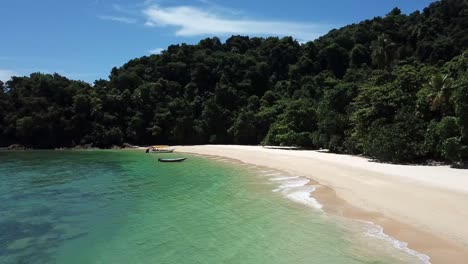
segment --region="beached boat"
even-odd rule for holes
[[[181,162],[186,160],[188,158],[159,158],[158,161],[161,162]]]
[[[159,148],[167,148],[170,146],[166,145],[154,145],[150,147],[155,149]]]
[[[273,149],[290,150],[298,150],[302,148],[295,146],[262,146],[265,148],[269,149]]]
[[[171,153],[175,150],[173,149],[164,149],[159,148],[155,149],[148,149],[147,148],[146,153]]]
[[[172,153],[174,150],[174,148],[169,148],[169,146],[167,145],[155,145],[151,146],[146,149],[146,153]]]

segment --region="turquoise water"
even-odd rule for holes
[[[362,233],[327,217],[322,211],[287,199],[282,191],[272,192],[280,185],[266,176],[273,173],[247,166],[192,156],[186,162],[175,164],[157,163],[157,155],[133,151],[32,151],[28,152],[0,152],[0,263],[190,263],[401,263],[416,263],[417,259],[407,255],[378,239],[365,238]],[[177,154],[158,154],[174,158]]]

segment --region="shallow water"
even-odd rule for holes
[[[304,186],[304,179],[255,168],[225,160],[214,160],[193,156],[183,163],[165,164],[156,162],[158,156],[175,157],[181,154],[146,154],[134,151],[31,151],[27,152],[0,152],[0,263],[218,263],[419,263],[417,258],[397,249],[384,240],[366,235],[365,225],[361,223],[340,221],[327,216],[313,198],[307,194],[313,190],[313,186]]]

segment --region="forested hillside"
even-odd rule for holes
[[[384,161],[399,162],[417,162],[431,159],[458,162],[468,159],[468,5],[466,0],[444,0],[432,4],[421,12],[404,15],[396,8],[384,17],[378,17],[332,31],[317,40],[301,45],[292,38],[252,38],[234,35],[223,43],[217,38],[203,39],[196,45],[171,45],[159,55],[147,56],[132,60],[119,68],[113,68],[108,80],[97,80],[93,85],[68,79],[63,76],[34,73],[27,77],[14,77],[0,88],[0,145],[5,146],[14,143],[40,148],[69,147],[91,143],[98,147],[108,147],[126,142],[134,144],[245,144],[296,145],[311,148],[326,148],[334,152],[362,154]]]

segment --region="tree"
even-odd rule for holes
[[[404,119],[390,124],[385,124],[383,120],[378,120],[371,125],[369,132],[364,142],[364,153],[381,161],[398,162],[411,162],[423,158],[426,154],[423,147],[424,138],[423,134],[424,128],[424,124],[413,116],[402,113],[401,119]]]
[[[458,162],[468,160],[468,51],[468,19],[465,0],[443,0],[432,3],[425,11],[404,15],[397,7],[384,17],[378,17],[333,30],[313,41],[300,43],[292,38],[232,36],[223,43],[219,38],[207,38],[194,45],[183,44],[171,45],[163,53],[133,59],[121,66],[112,68],[108,80],[97,80],[92,85],[55,74],[34,73],[25,77],[13,77],[6,84],[0,83],[0,148],[16,142],[38,148],[71,147],[82,144],[92,144],[99,147],[111,147],[125,142],[142,145],[157,144],[257,144],[261,142],[271,144],[295,145],[311,148],[324,148],[337,152],[368,155],[376,159],[394,162],[414,162],[430,159]]]
[[[234,122],[230,129],[229,127],[228,133],[232,135],[235,144],[255,144],[258,142],[256,124],[256,118],[254,112],[250,111],[241,111],[237,118]]]
[[[348,65],[349,59],[347,51],[339,45],[335,43],[333,43],[323,49],[319,52],[319,56],[328,69],[332,71],[337,77],[342,77],[346,71]]]
[[[458,90],[456,94],[455,101],[456,113],[459,119],[459,123],[461,128],[461,140],[464,145],[468,147],[468,78],[468,74],[466,74],[457,82]]]
[[[367,64],[369,61],[369,54],[368,50],[364,45],[360,44],[356,44],[352,50],[351,53],[351,65],[356,67],[361,65],[363,64]]]
[[[432,92],[429,96],[431,103],[431,107],[433,111],[440,110],[442,113],[447,114],[451,112],[449,101],[453,90],[453,80],[447,75],[443,75],[440,73],[436,73],[431,79],[429,83],[429,87]]]
[[[460,151],[461,149],[461,144],[460,139],[456,137],[451,137],[453,138],[446,139],[443,144],[443,154],[446,159],[454,163],[459,162],[461,159]]]
[[[391,64],[395,58],[395,44],[384,34],[382,34],[377,37],[377,40],[373,42],[371,46],[372,52],[372,61],[374,65],[381,69],[387,68],[391,66]]]

